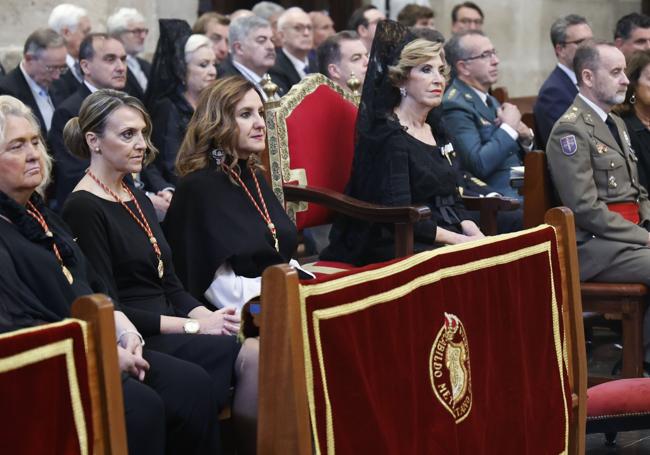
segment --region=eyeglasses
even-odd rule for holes
[[[294,31],[298,33],[302,33],[306,31],[312,31],[313,28],[312,25],[298,24],[295,25],[291,27]]]
[[[564,46],[566,46],[570,44],[575,44],[576,46],[580,46],[581,44],[585,42],[589,42],[593,40],[593,38],[584,38],[580,39],[571,41],[567,41],[560,43]]]
[[[484,51],[484,52],[478,55],[462,59],[464,61],[478,60],[479,59],[486,60],[491,59],[497,57],[497,52],[494,48],[490,50]]]
[[[45,68],[48,72],[52,73],[57,72],[61,75],[65,74],[69,69],[70,68],[66,65],[56,66],[46,65]]]
[[[483,19],[476,19],[466,18],[462,18],[457,21],[459,22],[466,25],[474,24],[479,26],[483,24]]]
[[[149,33],[149,29],[147,28],[135,28],[137,29],[127,30],[123,33],[140,34],[145,34],[145,35]]]

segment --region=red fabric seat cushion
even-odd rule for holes
[[[588,389],[587,412],[588,418],[608,416],[620,416],[634,414],[650,414],[650,378],[627,378],[603,383]]]

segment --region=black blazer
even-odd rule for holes
[[[124,90],[128,94],[137,98],[144,102],[144,96],[145,94],[137,80],[131,70],[127,68],[127,77],[126,84]],[[139,63],[142,70],[147,78],[148,79],[150,78],[151,70],[151,64],[145,60],[135,57]]]
[[[269,70],[269,74],[274,82],[279,86],[281,93],[286,93],[290,90],[292,86],[301,81],[301,78],[293,64],[286,55],[283,50],[279,49],[276,53],[276,61],[274,66]]]
[[[56,93],[60,100],[65,100],[77,91],[82,84],[76,79],[71,69],[70,69],[57,80],[53,82],[52,91]]]
[[[44,120],[29,86],[19,66],[17,66],[4,77],[0,82],[0,94],[13,96],[21,101],[31,109],[36,116],[39,122],[41,130],[44,136],[47,132]],[[51,90],[50,97],[55,108],[60,104],[62,100],[55,91]]]
[[[640,183],[648,190],[650,186],[650,131],[640,121],[633,111],[621,116],[624,121],[628,132],[632,147],[638,159],[637,165],[638,169]]]
[[[89,160],[83,160],[73,155],[66,147],[63,140],[63,130],[68,120],[78,115],[82,103],[85,99],[91,93],[85,84],[81,84],[75,92],[56,108],[54,114],[50,131],[48,137],[55,163],[55,177],[54,181],[55,189],[55,196],[57,203],[56,207],[60,209],[69,194],[83,176],[85,170],[89,164]]]
[[[218,65],[217,70],[217,78],[225,78],[231,76],[237,76],[246,77],[232,64],[232,56],[229,54],[228,56],[222,63]]]
[[[545,148],[553,126],[572,104],[578,90],[566,73],[557,66],[545,81],[540,90],[534,108],[535,124],[538,135],[537,142]]]

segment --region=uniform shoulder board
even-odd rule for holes
[[[455,87],[451,87],[447,93],[447,99],[450,100],[454,98],[457,95],[458,91]]]
[[[574,123],[580,113],[580,111],[577,107],[573,106],[559,119],[563,122]]]

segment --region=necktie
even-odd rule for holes
[[[605,122],[607,125],[612,135],[616,141],[622,151],[624,150],[623,147],[618,130],[618,129],[613,119],[613,118],[609,115],[608,114]]]
[[[496,117],[497,113],[497,102],[491,95],[487,95],[486,102],[486,104],[492,114]]]

